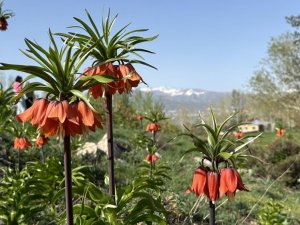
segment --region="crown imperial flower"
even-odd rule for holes
[[[145,160],[149,162],[155,162],[159,159],[156,154],[147,154],[146,159]]]
[[[160,124],[156,123],[149,123],[146,128],[146,132],[147,131],[154,133],[160,131],[161,127]]]
[[[32,125],[36,125],[40,131],[44,133],[46,137],[58,135],[69,135],[73,136],[77,134],[82,134],[89,130],[94,131],[96,127],[102,128],[100,115],[99,115],[91,110],[84,101],[81,101],[70,103],[65,100],[63,101],[51,101],[44,99],[37,99],[31,107],[16,117],[20,122],[26,122],[31,120]]]
[[[98,65],[92,68],[87,68],[85,72],[85,75],[89,76],[93,76],[100,75],[98,76],[108,75],[116,79],[118,79],[116,67],[111,64],[113,63],[105,63],[107,64]],[[99,83],[92,86],[89,90],[92,95],[95,99],[101,97],[103,97],[104,94],[115,94],[118,89],[118,84],[116,81],[112,81],[112,82],[105,84],[103,84]]]
[[[197,168],[194,173],[192,185],[190,188],[188,188],[186,192],[189,193],[194,192],[197,197],[198,197],[204,193],[208,193],[207,188],[207,174],[206,170],[205,170],[201,168]]]
[[[25,137],[16,137],[14,141],[14,145],[13,148],[17,150],[25,150],[27,148],[32,146],[28,139]]]

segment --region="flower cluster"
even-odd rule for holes
[[[16,137],[14,141],[14,145],[13,148],[17,150],[23,150],[27,148],[32,146],[29,140],[25,137]]]
[[[153,153],[155,154],[147,154],[146,159],[145,160],[152,163],[154,163],[160,158],[156,155],[158,154]]]
[[[24,150],[32,146],[31,142],[25,137],[16,137],[14,141],[14,143],[13,148],[17,150]],[[43,135],[42,135],[38,137],[35,142],[35,146],[39,149],[43,147],[42,146],[48,143],[48,138],[47,138]]]
[[[70,103],[66,100],[62,101],[50,101],[46,99],[37,99],[31,107],[22,113],[17,115],[17,119],[21,122],[25,122],[31,120],[31,124],[37,126],[40,131],[45,134],[45,137],[53,136],[58,135],[71,135],[82,134],[88,130],[96,131],[95,130],[96,127],[102,127],[100,115],[92,111],[84,101],[80,101],[72,103]]]
[[[146,131],[153,133],[155,133],[161,130],[161,127],[159,123],[149,123],[148,125],[147,123]]]
[[[224,195],[226,195],[230,200],[233,199],[237,190],[244,191],[248,191],[245,186],[237,170],[233,168],[227,167],[222,169],[218,172],[210,171],[202,167],[198,167],[194,173],[192,185],[186,192],[189,193],[194,192],[198,196],[205,194],[213,203]]]
[[[131,91],[132,87],[137,87],[142,79],[140,75],[139,75],[131,64],[120,65],[116,66],[111,63],[108,63],[86,69],[84,74],[88,76],[107,75],[115,79],[116,80],[106,84],[97,84],[93,86],[89,89],[94,98],[102,97],[105,94],[114,94],[117,92],[120,94],[127,91]]]

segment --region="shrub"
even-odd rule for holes
[[[283,160],[275,164],[273,164],[270,166],[268,171],[272,178],[276,178],[279,176],[291,166],[291,167],[286,175],[282,178],[280,179],[283,181],[289,186],[295,186],[299,185],[300,173],[299,175],[300,167],[300,154],[296,155],[294,155],[290,156]]]
[[[269,201],[260,211],[257,216],[258,218],[259,224],[264,225],[276,225],[274,224],[282,225],[286,225],[290,224],[290,220],[287,215],[283,210],[284,210],[284,206],[280,203],[275,201]]]
[[[286,159],[288,157],[300,153],[300,146],[291,141],[287,140],[278,139],[270,145],[269,146],[269,152],[272,154],[269,154],[268,161],[269,161],[274,164],[281,161]]]

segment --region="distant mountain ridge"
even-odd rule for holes
[[[209,91],[201,89],[184,88],[180,89],[181,88],[156,87],[158,88],[140,88],[136,89],[143,93],[152,92],[153,96],[153,99],[161,102],[164,104],[167,111],[176,111],[181,108],[184,108],[194,110],[203,110],[213,105],[220,103],[226,96],[230,95],[230,92],[225,92]]]

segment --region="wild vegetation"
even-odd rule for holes
[[[82,225],[129,224],[209,224],[210,213],[208,205],[215,204],[215,224],[300,224],[300,156],[300,133],[297,129],[298,120],[296,102],[286,101],[292,97],[297,100],[296,74],[282,77],[290,72],[291,67],[285,65],[292,63],[293,71],[297,71],[297,57],[298,33],[290,34],[279,40],[272,40],[270,52],[274,65],[270,66],[274,70],[266,74],[263,69],[255,74],[250,83],[255,90],[250,94],[233,91],[229,109],[222,111],[216,106],[204,113],[195,123],[188,121],[183,129],[168,116],[162,103],[153,101],[151,94],[145,96],[137,95],[131,98],[128,94],[140,76],[127,63],[139,63],[150,66],[142,60],[130,60],[125,56],[132,54],[139,57],[138,51],[152,53],[147,50],[129,47],[147,41],[153,41],[155,37],[146,38],[131,36],[124,40],[130,33],[122,36],[120,31],[110,40],[110,29],[115,19],[102,22],[104,36],[100,35],[90,15],[87,13],[92,29],[83,21],[76,18],[85,34],[59,34],[66,44],[60,51],[51,32],[49,34],[52,45],[49,51],[26,39],[30,54],[25,53],[36,60],[39,66],[14,65],[2,63],[1,70],[11,69],[31,73],[28,79],[35,75],[49,83],[35,82],[24,88],[22,93],[16,98],[10,86],[6,87],[0,86],[0,219],[5,224],[78,224]],[[40,118],[27,114],[16,115],[15,101],[27,92],[35,90],[46,91],[49,95],[42,98],[45,104],[80,105],[77,110],[79,121],[67,116],[38,113],[50,121],[56,130],[51,130]],[[205,170],[205,174],[211,173],[222,174],[222,169],[230,169],[235,176],[236,183],[232,192],[229,187],[220,188],[228,198],[222,197],[218,187],[213,197],[211,193],[211,188],[204,183],[200,191],[193,181],[193,175],[196,168]],[[93,153],[77,154],[85,143],[98,143],[105,134],[111,132],[105,129],[113,124],[114,148],[120,150],[114,161],[114,186],[111,186],[111,157],[98,147]],[[285,133],[276,134],[274,130],[266,130],[261,133],[242,134],[238,137],[236,133],[239,123],[255,116],[275,123],[277,128],[285,128]],[[70,223],[69,211],[65,208],[67,196],[66,153],[69,149],[71,154],[71,204],[74,221]],[[80,79],[75,77],[79,72],[82,58],[89,57],[96,59],[95,65],[88,69]],[[122,77],[113,77],[106,74],[114,70],[115,66],[127,73]],[[294,26],[298,26],[299,17],[291,17],[287,20]],[[82,92],[89,89],[95,99]],[[95,118],[92,124],[83,115]],[[72,56],[72,48],[76,44],[78,49]],[[279,82],[285,82],[284,90],[282,85],[275,86]],[[34,104],[42,104],[39,98]],[[94,129],[94,133],[82,132]],[[101,115],[103,119],[101,124],[98,119]],[[39,126],[38,132],[32,124]],[[113,104],[107,108],[108,101]],[[205,160],[213,164],[206,165]],[[95,130],[96,126],[104,128]],[[139,33],[146,30],[135,30]],[[275,78],[280,80],[269,82]],[[88,44],[81,44],[89,40]],[[118,91],[120,95],[113,95]],[[288,44],[288,48],[282,48]],[[65,144],[69,140],[70,145]]]
[[[116,183],[117,194],[115,199],[111,199],[108,194],[107,177],[107,156],[99,150],[94,154],[79,156],[75,152],[86,142],[98,142],[104,134],[103,130],[99,132],[77,138],[72,138],[73,184],[74,218],[75,224],[91,224],[96,221],[100,224],[135,224],[149,216],[154,224],[208,224],[208,201],[203,198],[196,198],[190,194],[186,194],[186,190],[190,187],[194,170],[199,164],[199,154],[193,153],[181,159],[184,152],[193,147],[193,142],[186,137],[177,135],[182,133],[178,127],[174,126],[171,119],[160,121],[161,129],[157,134],[157,146],[156,151],[159,158],[152,168],[146,158],[152,136],[146,129],[147,122],[145,118],[139,120],[136,116],[143,112],[158,110],[164,115],[162,105],[151,101],[151,99],[140,99],[141,103],[137,106],[134,99],[122,96],[116,97],[114,107],[115,141],[125,149],[116,160]],[[300,216],[299,199],[300,193],[299,188],[299,132],[288,130],[286,136],[280,138],[276,136],[274,132],[265,132],[257,141],[250,145],[248,151],[254,157],[244,161],[239,161],[240,172],[246,186],[251,192],[238,192],[235,199],[231,202],[224,199],[216,204],[216,224],[275,224],[271,221],[279,221],[278,224],[298,224]],[[39,150],[35,145],[23,151],[15,151],[12,144],[15,136],[6,128],[1,134],[1,204],[1,217],[5,224],[64,224],[65,217],[63,196],[64,192],[63,157],[63,151],[60,139],[52,138]],[[29,140],[34,141],[36,135],[34,130],[23,128]],[[11,115],[8,129],[19,123]],[[12,107],[1,107],[2,112],[15,109]],[[153,176],[148,176],[151,169]],[[144,116],[150,116],[145,112]]]

